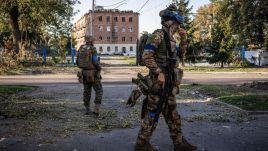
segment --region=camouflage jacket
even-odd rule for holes
[[[166,47],[164,36],[164,32],[163,29],[158,29],[157,31],[156,29],[148,39],[145,46],[144,47],[144,51],[142,57],[142,59],[146,66],[151,72],[160,73],[158,72],[163,72],[163,70],[165,70],[166,59],[168,56],[168,51]],[[186,33],[184,29],[180,28],[180,30],[178,34],[180,39],[179,42],[175,36],[171,36],[169,37],[170,41],[171,51],[174,52],[175,56],[172,56],[172,58],[176,58],[178,61],[178,49],[176,49],[176,45],[182,48],[183,45],[187,45],[186,37]],[[178,62],[176,66],[177,68],[178,66]]]

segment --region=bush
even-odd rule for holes
[[[1,51],[0,54],[1,58],[0,56],[0,74],[6,73],[8,70],[17,68],[19,66],[18,55],[14,52],[16,51]]]
[[[233,65],[236,67],[253,67],[256,66],[252,63],[251,63],[248,61],[247,60],[243,61],[239,59],[239,60],[234,61]]]
[[[35,55],[32,51],[28,51],[24,54],[26,55],[22,58],[19,58],[19,64],[25,67],[34,66],[38,66],[42,65],[42,58],[38,56],[40,55],[36,54]]]
[[[52,61],[56,64],[60,63],[60,59],[54,56],[52,57]]]
[[[41,57],[38,56],[38,54],[34,54],[34,53],[30,51],[26,51],[24,57],[19,57],[19,54],[15,54],[17,53],[13,50],[7,50],[3,51],[0,51],[0,74],[2,74],[6,73],[11,70],[18,69],[22,67],[37,66],[41,66],[43,62]],[[51,61],[47,60],[47,64],[45,64],[50,66],[55,64]]]

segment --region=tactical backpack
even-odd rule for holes
[[[77,58],[77,64],[79,68],[86,70],[94,69],[94,67],[92,61],[92,51],[89,49],[94,49],[94,48],[90,46],[82,45],[78,53]]]

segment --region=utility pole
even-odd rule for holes
[[[94,16],[95,6],[95,2],[96,4],[95,0],[92,0],[92,12],[90,16],[90,25],[91,23],[90,28],[90,35],[93,36],[94,36],[93,30],[94,32],[93,27],[94,23],[93,25],[94,18],[93,20]]]

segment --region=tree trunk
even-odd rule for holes
[[[225,67],[224,66],[224,62],[222,60],[221,64],[221,68]]]
[[[9,21],[11,28],[11,29],[13,36],[13,42],[15,43],[16,49],[17,54],[19,51],[19,46],[21,42],[21,33],[19,27],[18,18],[19,20],[19,13],[18,8],[19,7],[15,6],[11,8],[9,12]]]

